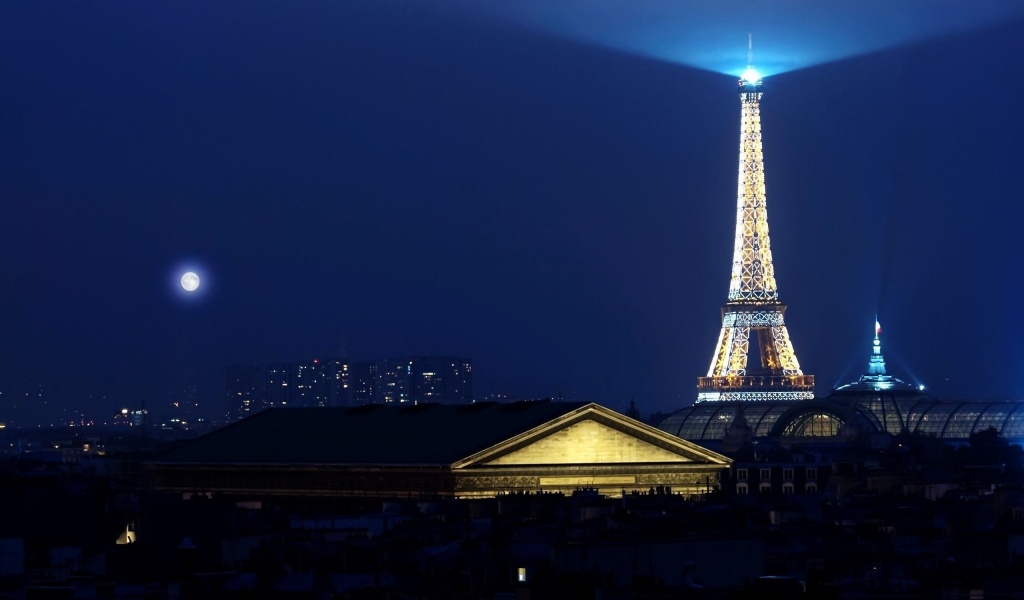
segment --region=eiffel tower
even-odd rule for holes
[[[697,401],[769,401],[813,399],[814,377],[802,373],[784,322],[785,306],[779,300],[772,261],[767,216],[759,102],[763,92],[762,78],[749,66],[739,81],[739,93],[742,107],[736,230],[732,271],[727,303],[722,309],[722,328],[707,376],[698,378]],[[759,365],[748,367],[748,352],[753,341],[759,354]]]

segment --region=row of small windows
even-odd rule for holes
[[[813,481],[817,479],[817,467],[808,467],[804,469],[804,479],[808,481]],[[736,480],[741,482],[749,480],[749,468],[736,468]],[[782,470],[782,478],[786,481],[791,481],[795,479],[795,468],[791,467],[784,467]],[[771,467],[763,467],[758,469],[758,474],[761,481],[771,480]]]
[[[740,482],[736,484],[736,494],[743,495],[749,494],[750,486],[745,482]],[[796,488],[794,483],[790,482],[786,482],[782,484],[782,494],[792,494],[796,493]],[[767,494],[773,491],[772,483],[763,482],[758,485],[758,492],[762,494]],[[804,492],[809,493],[816,493],[818,490],[817,482],[810,481],[805,483],[804,488]]]

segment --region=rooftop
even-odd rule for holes
[[[172,463],[271,463],[370,464],[449,465],[532,428],[587,405],[583,402],[520,401],[511,403],[486,402],[461,405],[426,404],[410,405],[369,405],[354,407],[278,408],[268,409],[195,440],[160,457],[157,462]]]

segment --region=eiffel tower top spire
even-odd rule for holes
[[[737,211],[733,261],[727,303],[722,309],[722,329],[707,376],[698,378],[698,401],[769,401],[813,398],[813,375],[803,375],[784,322],[785,306],[779,300],[772,258],[768,227],[760,112],[760,101],[763,95],[763,80],[749,63],[738,83],[741,106],[741,122]],[[758,362],[748,368],[748,354],[758,354]],[[752,38],[748,38],[748,57],[752,58]]]
[[[779,301],[772,258],[768,226],[760,112],[760,100],[763,94],[763,84],[761,76],[749,65],[739,81],[739,91],[741,102],[741,130],[737,203],[737,219],[733,263],[728,298],[730,302],[752,302]]]

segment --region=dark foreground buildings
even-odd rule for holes
[[[17,597],[224,598],[653,598],[854,597],[935,598],[1009,597],[1024,584],[1024,454],[991,431],[954,448],[935,437],[860,433],[826,441],[746,438],[730,449],[726,457],[593,404],[538,402],[460,406],[431,405],[269,410],[196,440],[158,449],[146,440],[88,440],[105,449],[104,457],[75,451],[74,433],[38,446],[64,448],[15,455],[0,465],[7,511],[0,516],[0,591]]]

